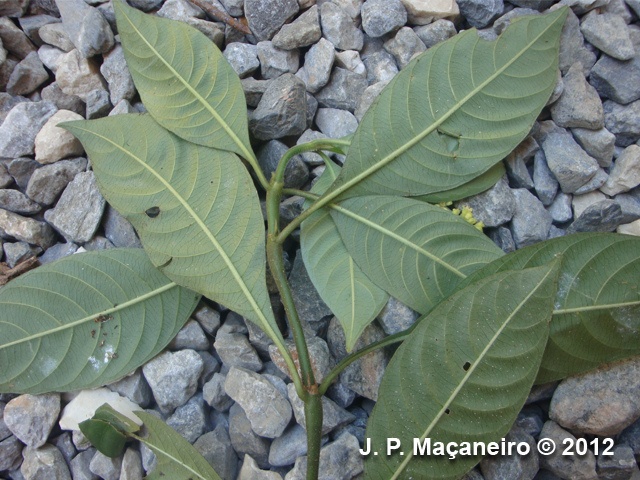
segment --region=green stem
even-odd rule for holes
[[[331,384],[344,369],[360,358],[380,348],[396,343],[404,341],[410,334],[421,319],[419,319],[408,329],[406,330],[387,337],[380,341],[375,342],[357,351],[352,353],[346,357],[335,367],[331,371],[324,379],[319,388],[319,394],[324,395]]]
[[[290,160],[295,156],[302,153],[313,151],[327,150],[340,153],[339,146],[349,146],[350,142],[344,140],[334,139],[318,139],[310,142],[294,146],[287,151],[280,161],[275,173],[275,182],[283,182],[286,168]]]
[[[308,400],[305,404],[305,412],[307,436],[307,472],[306,476],[307,480],[317,480],[319,475],[319,464],[322,435],[323,414],[322,401],[322,394],[314,394],[309,396]]]

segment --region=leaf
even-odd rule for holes
[[[345,332],[347,351],[351,351],[354,345],[364,330],[376,317],[385,305],[389,297],[387,293],[372,283],[356,264],[344,245],[328,209],[320,209],[301,224],[301,247],[303,259],[311,281],[322,298],[340,322]],[[335,179],[340,170],[338,166],[329,160],[323,173],[311,190],[312,193],[321,194]],[[306,202],[305,207],[311,203]]]
[[[337,226],[341,237],[349,253],[368,278],[391,295],[418,312],[426,313],[443,299],[449,296],[460,281],[480,267],[502,256],[503,252],[487,237],[463,219],[446,209],[412,199],[388,196],[364,196],[349,199],[332,208],[331,215]]]
[[[127,64],[137,89],[147,110],[159,124],[186,140],[201,145],[234,152],[248,159],[254,158],[249,141],[246,102],[239,78],[216,46],[199,31],[181,22],[147,15],[119,1],[113,3],[119,32]]]
[[[373,451],[381,451],[378,455],[369,455],[365,464],[365,479],[458,479],[481,459],[482,455],[457,456],[453,461],[446,455],[413,456],[414,439],[430,438],[433,450],[436,442],[470,443],[499,441],[510,429],[526,399],[537,372],[549,332],[548,323],[556,293],[559,262],[557,259],[541,267],[519,271],[502,272],[473,284],[444,301],[420,324],[400,347],[385,371],[379,392],[379,399],[368,421],[367,432]],[[404,454],[386,455],[386,439],[392,435],[401,440]]]
[[[282,339],[272,312],[265,280],[265,243],[263,219],[255,188],[248,172],[234,154],[189,143],[163,129],[149,115],[121,115],[90,121],[77,121],[64,124],[82,143],[89,156],[102,194],[113,207],[133,224],[152,262],[170,279],[232,309],[257,324],[275,341]]]
[[[471,181],[488,170],[516,147],[527,134],[552,92],[557,80],[559,37],[567,12],[564,7],[546,15],[518,17],[496,41],[489,42],[479,38],[475,29],[465,31],[429,49],[411,62],[388,84],[364,116],[352,140],[342,172],[326,196],[342,198],[374,194],[408,196],[420,196],[453,189]]]
[[[640,238],[625,235],[600,233],[581,233],[562,237],[532,245],[505,256],[487,265],[470,276],[462,285],[501,271],[531,267],[543,264],[559,252],[563,256],[558,290],[553,317],[550,326],[550,337],[536,383],[543,383],[563,378],[570,374],[588,371],[603,363],[623,359],[640,353],[640,283],[637,276],[640,271]]]
[[[79,424],[79,428],[84,435],[100,452],[109,457],[114,458],[118,457],[124,449],[128,433],[133,433],[139,430],[138,425],[112,408],[109,404],[104,404],[95,411],[93,418],[84,421]]]
[[[452,201],[463,199],[484,192],[493,186],[506,172],[503,162],[499,162],[481,175],[467,183],[453,189],[444,191],[422,196],[414,197],[416,199],[430,203],[436,203]]]
[[[194,480],[198,479],[205,480],[221,480],[217,473],[202,455],[178,433],[159,419],[148,413],[138,411],[134,412],[143,422],[148,432],[148,437],[134,437],[142,442],[157,455],[158,461],[156,469],[144,478],[148,480]]]
[[[44,265],[13,280],[0,291],[0,392],[25,393],[39,393],[85,389],[107,384],[124,376],[157,355],[173,338],[187,321],[199,298],[196,294],[171,282],[155,268],[141,249],[114,249],[78,254]]]

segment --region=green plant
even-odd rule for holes
[[[261,171],[249,140],[246,107],[239,80],[214,45],[200,33],[182,23],[149,16],[116,2],[114,6],[127,63],[149,115],[124,115],[63,125],[84,143],[103,196],[136,227],[148,258],[140,251],[118,250],[77,255],[25,274],[1,290],[0,359],[0,391],[39,393],[91,387],[115,380],[157,354],[186,321],[201,295],[221,303],[260,326],[280,350],[305,408],[308,440],[308,479],[317,480],[322,420],[321,396],[345,367],[372,350],[403,341],[387,369],[367,431],[376,450],[390,433],[402,439],[436,437],[438,441],[497,440],[507,433],[534,382],[553,380],[640,352],[637,279],[640,251],[639,239],[610,234],[579,234],[537,244],[506,256],[474,225],[435,203],[460,199],[487,189],[505,173],[500,161],[527,136],[556,83],[559,38],[567,7],[542,16],[518,18],[495,42],[483,41],[472,29],[434,47],[412,61],[380,94],[351,138],[316,141],[294,147],[284,155],[270,180]],[[392,295],[424,315],[409,329],[349,355],[318,385],[284,269],[283,242],[300,226],[302,254],[312,282],[344,327],[348,351]],[[457,478],[478,463],[479,457],[462,457],[455,460],[378,455],[366,460],[365,478]],[[101,449],[117,455],[127,438],[141,438],[131,424],[104,408],[83,428]],[[284,188],[284,169],[296,153],[319,151],[327,169],[310,192]],[[217,478],[188,447],[171,441],[153,451],[172,461],[161,468],[176,478]],[[278,287],[297,352],[289,352],[270,306],[265,279],[265,251],[270,270]],[[282,229],[278,219],[282,195],[299,195],[307,199],[303,213]],[[268,232],[266,242],[257,191],[242,158],[266,193]],[[141,415],[153,439],[162,438],[162,423]],[[347,154],[342,170],[323,153],[327,151]],[[92,329],[107,334],[111,353],[105,353]]]

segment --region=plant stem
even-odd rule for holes
[[[310,142],[294,146],[287,151],[281,159],[275,173],[275,182],[283,182],[286,168],[290,160],[296,155],[303,153],[312,151],[327,150],[340,153],[339,146],[349,146],[350,142],[344,140],[334,139],[318,139]]]
[[[308,400],[305,404],[305,412],[307,436],[307,480],[317,480],[319,473],[319,463],[322,438],[323,411],[322,404],[322,395],[318,393],[309,396]]]

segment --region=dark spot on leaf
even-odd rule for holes
[[[149,218],[155,218],[159,215],[160,211],[160,208],[156,206],[155,206],[146,210],[145,213]]]
[[[471,365],[470,362],[467,361],[463,366],[463,370],[466,371],[468,371]]]
[[[444,413],[447,415],[448,415],[450,414],[450,410],[451,409],[447,408]]]

